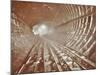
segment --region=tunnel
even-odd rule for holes
[[[95,69],[96,67],[96,6],[90,5],[85,5],[69,4],[51,3],[35,2],[15,1],[11,1],[11,69],[12,75],[19,74],[37,73],[52,72],[72,71],[86,70]]]

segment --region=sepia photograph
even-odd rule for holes
[[[76,71],[87,70],[96,69],[96,6],[94,5],[89,5],[69,4],[58,3],[38,2],[34,2],[11,0],[11,74],[13,75],[41,73],[58,72]]]

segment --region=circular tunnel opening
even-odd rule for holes
[[[38,35],[41,36],[49,34],[53,32],[53,28],[48,26],[49,25],[45,24],[41,23],[43,24],[38,24],[32,27],[32,31],[34,35]]]

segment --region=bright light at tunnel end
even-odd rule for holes
[[[34,34],[34,35],[38,35],[42,36],[50,33],[53,31],[50,27],[47,26],[49,25],[44,24],[41,24],[33,26],[32,31]]]

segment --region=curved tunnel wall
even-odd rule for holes
[[[74,70],[82,70],[95,69],[96,67],[96,8],[95,6],[83,5],[63,4],[52,4],[48,3],[24,2],[12,1],[12,11],[11,22],[11,26],[12,32],[11,30],[12,43],[11,41],[12,47],[12,51],[11,49],[12,57],[12,73],[27,73],[46,72],[67,71]],[[47,34],[42,36],[36,35],[32,32],[32,27],[33,27],[39,24],[44,24],[49,27],[51,27],[55,30],[50,34],[49,33]],[[19,63],[19,65],[17,65],[15,64]]]

